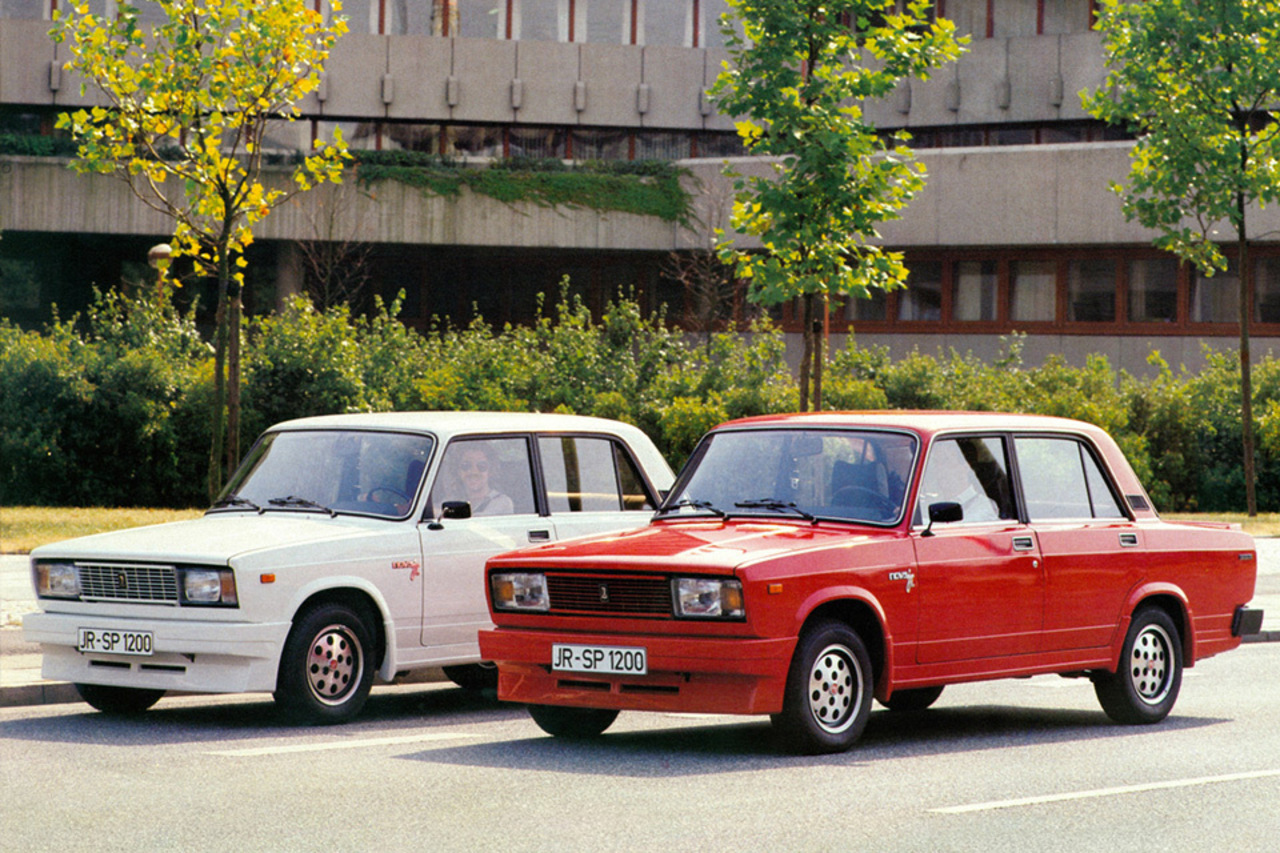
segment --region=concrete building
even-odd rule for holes
[[[716,22],[725,0],[345,0],[351,31],[336,46],[321,90],[303,104],[304,121],[281,127],[274,144],[296,148],[340,125],[352,147],[417,149],[461,157],[541,156],[568,159],[676,159],[695,175],[700,228],[689,229],[650,217],[509,205],[476,195],[440,199],[403,185],[381,184],[376,194],[315,192],[268,218],[260,229],[254,264],[264,280],[259,296],[300,287],[299,242],[334,238],[371,247],[373,282],[382,294],[406,290],[406,321],[424,326],[434,314],[465,321],[474,305],[493,322],[531,318],[537,291],[552,292],[563,274],[595,305],[622,287],[635,287],[647,304],[680,303],[684,294],[662,271],[670,253],[708,244],[707,227],[725,222],[728,193],[719,169],[739,152],[730,117],[717,114],[704,94],[727,57]],[[1092,351],[1107,354],[1113,365],[1142,373],[1149,350],[1159,349],[1172,364],[1199,365],[1202,342],[1232,348],[1237,335],[1235,271],[1206,279],[1151,248],[1151,234],[1124,219],[1108,183],[1125,177],[1130,143],[1083,113],[1078,93],[1106,76],[1100,38],[1091,28],[1095,0],[938,0],[935,8],[973,38],[966,55],[925,82],[913,81],[867,111],[882,129],[909,129],[928,172],[927,188],[882,235],[885,244],[905,250],[912,276],[908,290],[841,308],[831,320],[834,346],[851,327],[860,343],[888,343],[897,353],[953,347],[987,357],[1000,351],[1002,335],[1024,331],[1029,362],[1060,351],[1076,362]],[[0,155],[1,309],[8,317],[35,317],[50,301],[71,301],[92,282],[106,284],[144,262],[147,246],[167,236],[168,224],[133,200],[122,184],[74,175],[56,158]],[[0,133],[48,133],[56,112],[82,105],[78,84],[60,69],[67,50],[48,39],[51,9],[68,0],[0,0]],[[1254,333],[1259,357],[1280,341],[1280,224],[1271,210],[1254,217],[1258,269]],[[109,14],[114,0],[90,0],[93,8]]]

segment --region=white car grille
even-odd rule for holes
[[[156,565],[78,563],[82,599],[179,604],[177,573],[173,566]]]

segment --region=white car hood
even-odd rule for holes
[[[340,541],[387,534],[401,525],[397,522],[343,516],[336,518],[314,513],[294,512],[271,512],[261,515],[243,512],[214,513],[197,519],[92,535],[42,546],[32,551],[33,559],[80,559],[145,560],[149,562],[182,562],[225,565],[235,558],[252,553],[310,543]]]

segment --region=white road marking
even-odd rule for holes
[[[1021,798],[932,809],[931,813],[946,814],[961,814],[1002,809],[1131,794],[1160,790],[1194,787],[1222,783],[1276,777],[1280,777],[1280,768],[1224,775],[1194,778],[1144,784]]]
[[[381,746],[440,741],[478,737],[477,735],[435,733],[392,737],[357,739],[319,743],[311,743],[239,749],[209,752],[205,754],[236,757],[254,757],[272,755],[364,748]]]

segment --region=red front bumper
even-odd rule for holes
[[[499,665],[499,699],[514,702],[632,710],[740,714],[767,714],[781,711],[787,673],[796,639],[726,639],[684,636],[579,634],[510,628],[498,628],[479,632],[481,657]],[[552,645],[557,643],[615,646],[642,646],[647,650],[648,675],[638,676],[551,671]]]

